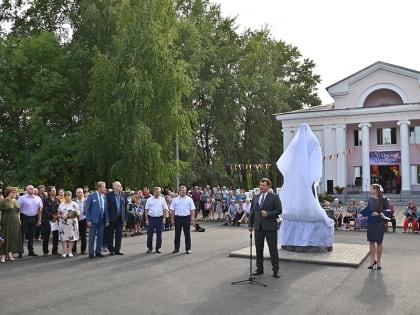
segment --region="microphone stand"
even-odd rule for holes
[[[244,280],[236,281],[231,283],[232,285],[244,283],[254,284],[262,286],[267,287],[267,285],[260,282],[256,281],[254,276],[252,276],[252,231],[250,231],[250,250],[249,261],[250,265],[249,272],[249,278]]]

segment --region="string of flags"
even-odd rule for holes
[[[232,164],[228,164],[226,165],[229,170],[254,170],[271,169],[273,165],[271,164],[248,164],[234,163]],[[347,149],[339,153],[330,154],[323,157],[323,161],[328,160],[332,160],[337,159],[341,156],[348,156],[355,153],[356,149],[357,148],[354,147]],[[420,144],[415,144],[416,148],[416,149],[420,149]]]
[[[231,170],[255,170],[270,169],[272,166],[272,164],[241,164],[237,163],[235,164],[227,164],[227,167]]]
[[[349,149],[347,149],[342,152],[338,153],[336,153],[324,156],[323,159],[323,161],[327,160],[331,160],[338,159],[340,155],[348,157],[346,156],[348,156],[354,153],[355,153],[355,147]]]
[[[355,147],[344,150],[343,152],[327,155],[323,157],[323,161],[328,160],[332,160],[337,159],[341,156],[340,155],[348,157],[346,156],[348,156],[355,153]],[[415,144],[417,150],[418,149],[419,151],[420,147],[420,144]]]

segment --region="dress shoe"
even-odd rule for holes
[[[186,254],[191,254],[191,250],[186,250]]]
[[[89,258],[94,258],[94,254],[89,254]]]
[[[174,253],[178,253],[180,251],[176,249],[175,249],[171,252]]]
[[[109,253],[110,256],[114,256],[115,254],[115,252],[111,251]]]
[[[157,248],[156,253],[162,253],[162,252],[159,248],[158,250]]]
[[[23,258],[22,253],[19,253],[18,258]]]
[[[115,255],[122,255],[120,256],[125,255],[121,252],[115,252]]]
[[[263,274],[265,272],[262,270],[256,269],[252,274],[253,276],[254,274],[254,276]]]
[[[101,253],[96,253],[96,255],[95,253],[96,257],[106,257]]]
[[[277,271],[273,273],[273,277],[276,278],[280,278],[280,275],[278,271]]]
[[[152,249],[148,249],[147,251],[148,255],[150,253],[152,253]]]
[[[29,256],[37,256],[39,255],[33,252],[32,252],[27,255]]]

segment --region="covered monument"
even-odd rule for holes
[[[318,140],[310,128],[307,124],[300,125],[297,133],[277,162],[277,165],[284,178],[284,183],[280,193],[280,197],[282,204],[282,221],[279,233],[279,243],[283,249],[288,250],[307,252],[331,251],[334,240],[334,221],[328,217],[324,209],[321,207],[317,197],[316,188],[322,175],[322,154],[320,145]]]

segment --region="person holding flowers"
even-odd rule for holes
[[[73,257],[72,250],[75,241],[79,240],[79,230],[77,217],[80,215],[78,204],[72,200],[72,195],[71,191],[66,191],[64,194],[64,202],[60,204],[58,211],[59,223],[59,237],[62,242],[63,246],[63,252],[62,257]]]

